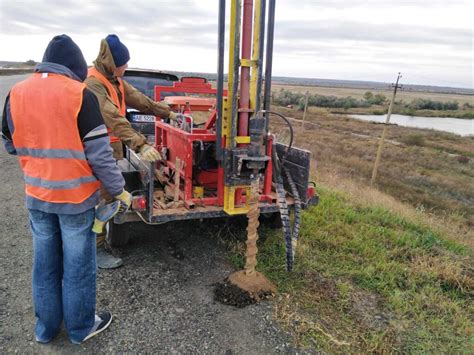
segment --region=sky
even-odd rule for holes
[[[474,2],[451,0],[371,0],[277,0],[273,72],[277,76],[393,82],[399,70],[403,74],[402,83],[473,88],[473,24]],[[54,35],[65,33],[72,37],[82,50],[89,65],[98,54],[100,40],[110,33],[116,33],[131,52],[130,67],[165,70],[204,72],[217,72],[217,0],[99,0],[95,1],[81,0],[0,0],[0,60],[16,61],[41,60],[45,48]]]

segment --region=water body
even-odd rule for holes
[[[400,126],[417,128],[430,129],[452,133],[463,136],[474,136],[474,120],[466,119],[461,119],[441,117],[429,117],[409,116],[394,114],[392,114],[390,120],[390,124],[396,124]],[[386,115],[348,115],[353,118],[366,121],[383,123],[386,119]]]

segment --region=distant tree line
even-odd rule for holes
[[[459,103],[455,101],[441,102],[428,99],[415,99],[408,104],[408,107],[417,110],[424,110],[422,109],[431,110],[458,110],[459,106]]]
[[[308,95],[308,106],[313,106],[329,108],[341,108],[345,109],[356,108],[366,108],[375,105],[382,105],[387,103],[387,98],[382,94],[376,94],[368,91],[363,95],[363,99],[357,99],[350,96],[344,97],[317,95]],[[444,102],[427,99],[416,99],[406,103],[396,101],[395,104],[404,106],[406,110],[413,112],[416,110],[459,110],[459,103],[455,101]],[[304,110],[305,100],[305,94],[288,90],[282,89],[278,92],[273,94],[272,99],[273,103],[282,106],[295,106],[300,110]],[[465,104],[462,108],[466,108]]]
[[[374,95],[370,92],[366,92],[363,99],[357,99],[350,96],[346,97],[342,97],[318,95],[308,95],[308,106],[314,106],[330,108],[341,108],[348,109],[352,108],[369,107],[373,105],[381,105],[386,101],[386,97],[381,94]],[[285,106],[292,105],[297,106],[299,110],[303,110],[305,103],[305,94],[293,92],[282,88],[279,92],[273,95],[273,102],[278,105]]]

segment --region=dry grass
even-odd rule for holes
[[[471,258],[465,257],[461,257],[457,260],[453,260],[453,257],[443,256],[443,255],[435,257],[428,255],[421,255],[415,257],[411,262],[410,272],[417,276],[415,277],[426,278],[433,277],[442,281],[446,286],[474,296],[474,265]]]
[[[424,210],[403,202],[399,200],[395,197],[387,194],[377,189],[356,181],[342,177],[335,169],[323,169],[317,173],[319,182],[335,191],[341,192],[350,197],[350,199],[365,207],[373,206],[387,209],[392,212],[414,223],[430,228],[452,240],[457,241],[470,246],[474,251],[474,230],[465,224],[465,220],[458,215],[446,213],[444,214],[436,214],[428,213]],[[312,173],[316,175],[315,167]]]
[[[417,209],[433,214],[444,222],[446,218],[461,221],[468,227],[474,226],[474,137],[461,137],[446,133],[395,126],[390,126],[376,185],[379,190],[392,196],[398,201],[407,202]],[[305,129],[301,130],[300,122],[294,122],[296,137],[294,145],[310,150],[315,160],[315,179],[322,181],[332,174],[339,179],[351,180],[357,190],[369,185],[376,152],[383,125],[359,121],[338,115],[332,115],[320,110],[309,110]],[[274,108],[290,117],[301,120],[303,114],[299,111],[283,108]],[[402,143],[414,134],[423,142],[423,146]],[[285,131],[285,126],[275,119],[272,127],[275,132]]]

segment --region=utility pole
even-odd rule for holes
[[[304,111],[302,120],[301,131],[305,130],[304,129],[304,125],[306,117],[308,102],[309,95],[309,91],[307,91],[305,95],[305,100]]]
[[[394,89],[392,99],[390,103],[386,119],[383,130],[378,149],[373,169],[371,180],[371,185],[374,185],[378,170],[383,149],[386,133],[390,119],[391,114],[395,99],[396,94],[398,89],[402,87],[399,83],[399,80],[402,76],[399,71],[395,85],[391,84]]]

